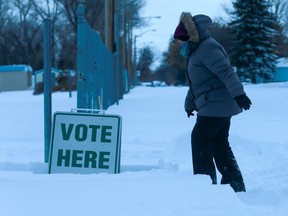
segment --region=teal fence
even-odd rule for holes
[[[83,5],[79,5],[77,9],[78,16],[77,49],[77,70],[78,74],[77,91],[77,109],[106,109],[111,105],[118,102],[128,90],[127,72],[121,65],[119,58],[119,50],[114,53],[107,49],[100,36],[96,31],[89,26],[84,17],[85,9]],[[101,103],[98,102],[100,98]]]

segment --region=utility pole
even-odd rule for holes
[[[114,14],[113,18],[114,22],[113,39],[114,41],[113,48],[115,59],[115,78],[114,76],[115,84],[115,90],[114,95],[115,93],[115,99],[118,106],[119,103],[119,99],[121,98],[120,89],[120,80],[122,69],[120,57],[120,40],[119,36],[120,32],[120,9],[121,5],[119,1],[117,0],[115,1],[113,1]]]
[[[113,19],[114,10],[113,6],[114,0],[105,0],[105,44],[107,48],[111,51],[113,51],[113,30],[114,26]]]
[[[127,41],[127,27],[126,10],[126,0],[122,0],[122,4],[121,8],[123,12],[122,13],[122,29],[123,33],[122,42],[122,61],[125,68],[127,69],[127,43],[126,45]]]

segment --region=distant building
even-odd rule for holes
[[[272,80],[274,82],[284,82],[288,81],[288,58],[280,58],[277,63],[276,68],[276,73],[275,71],[274,76]]]
[[[29,89],[32,85],[32,73],[33,69],[30,66],[26,65],[6,65],[4,66],[0,66],[0,92],[21,90],[25,90]]]
[[[34,85],[36,88],[37,84],[38,83],[44,82],[43,81],[44,73],[44,69],[40,69],[42,70],[38,70],[33,73],[34,77]],[[51,68],[51,85],[52,87],[56,85],[57,84],[56,82],[56,78],[64,73],[63,72],[62,70],[54,69],[56,68]]]

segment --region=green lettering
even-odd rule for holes
[[[89,168],[89,166],[90,165],[91,165],[90,167],[93,168],[97,168],[96,163],[97,153],[93,151],[86,151],[85,153],[85,157],[84,166],[85,168]]]
[[[66,150],[65,152],[65,156],[63,153],[63,149],[59,149],[58,151],[57,166],[62,166],[62,162],[64,161],[64,165],[65,167],[69,167],[70,162],[71,150]]]
[[[112,126],[102,126],[101,141],[102,142],[107,143],[111,143],[111,135],[112,135],[111,131],[107,131],[110,130],[112,130]],[[110,136],[110,139],[106,138],[109,136]]]
[[[100,127],[99,125],[89,125],[89,128],[93,129],[92,130],[91,140],[92,142],[96,142],[97,136],[97,130],[101,128]]]
[[[71,166],[74,167],[82,167],[82,164],[81,163],[77,163],[78,161],[82,161],[83,158],[82,157],[83,151],[79,150],[73,150],[72,155],[72,162]]]
[[[106,162],[110,162],[109,161],[110,152],[100,152],[99,155],[99,163],[98,167],[101,169],[109,169],[109,165],[105,165],[104,163]],[[109,157],[106,157],[107,156]]]
[[[80,124],[76,126],[75,131],[75,139],[78,141],[85,141],[87,138],[87,134],[88,128],[87,126],[83,124]]]
[[[63,140],[69,140],[71,135],[72,130],[74,126],[74,124],[69,124],[67,131],[66,128],[66,124],[62,123],[61,124],[61,128]]]

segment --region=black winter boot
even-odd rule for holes
[[[232,151],[229,154],[227,166],[227,175],[225,175],[225,177],[221,179],[221,182],[228,184],[228,182],[235,192],[246,192],[244,181],[240,170],[235,158]]]
[[[230,183],[230,185],[233,189],[235,192],[246,192],[245,186],[243,182],[239,182],[232,180]]]
[[[219,183],[224,184],[230,184],[231,180],[231,178],[223,176],[222,175],[221,182]]]
[[[238,173],[231,176],[230,186],[232,187],[235,192],[246,192],[245,186],[243,178],[241,174],[241,172]]]

